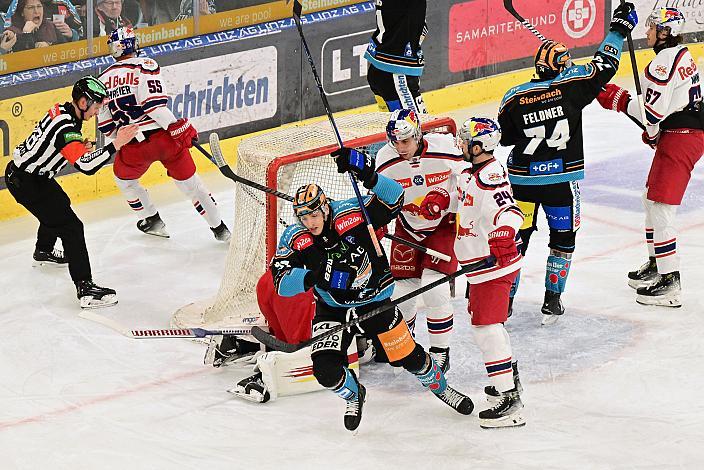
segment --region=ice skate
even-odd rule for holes
[[[503,427],[517,427],[525,425],[525,419],[522,415],[521,411],[523,407],[519,391],[515,388],[514,389],[501,393],[501,397],[494,406],[479,413],[480,427],[487,429]]]
[[[161,218],[158,212],[153,215],[140,220],[137,223],[137,228],[141,231],[147,234],[167,238],[171,237],[165,229],[165,224]]]
[[[501,398],[501,394],[493,385],[489,385],[484,388],[485,395],[488,402],[493,405],[499,402]],[[513,377],[514,385],[519,394],[523,392],[523,389],[518,372],[517,361],[513,361],[512,364],[512,373]]]
[[[543,314],[541,325],[545,326],[554,324],[560,316],[564,314],[564,309],[560,297],[560,293],[549,291],[545,292],[544,302],[541,309],[541,313]]]
[[[228,392],[240,398],[257,403],[267,403],[270,399],[270,394],[262,380],[262,372],[256,372],[256,373],[239,381],[234,388],[228,390]]]
[[[442,401],[454,409],[461,414],[466,415],[470,415],[474,409],[474,405],[471,399],[467,396],[449,386],[447,386],[443,392],[435,395]]]
[[[38,250],[34,250],[32,266],[37,267],[41,266],[60,267],[68,267],[68,260],[62,251],[54,248],[51,252]]]
[[[84,280],[76,283],[77,295],[82,309],[106,307],[114,305],[118,302],[117,298],[116,291],[112,289],[98,286],[91,280]]]
[[[637,293],[636,302],[640,304],[673,307],[682,307],[680,296],[681,292],[680,275],[678,270],[670,273],[664,274],[659,276],[654,284],[644,287],[638,288]]]
[[[447,348],[431,347],[429,351],[429,354],[435,361],[444,373],[448,372],[450,368],[450,356],[449,352],[450,348],[448,346]]]
[[[636,289],[654,284],[657,281],[658,275],[655,257],[650,257],[649,260],[636,270],[628,272],[628,285],[633,288]]]
[[[231,233],[223,221],[221,221],[220,225],[214,228],[210,228],[213,233],[216,240],[223,242],[229,242],[231,237]]]

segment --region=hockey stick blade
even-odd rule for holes
[[[294,352],[309,346],[327,337],[358,324],[382,312],[395,307],[400,304],[442,284],[462,275],[475,271],[491,267],[495,265],[496,260],[492,255],[481,260],[464,266],[455,272],[433,282],[385,304],[361,315],[346,323],[337,326],[323,333],[303,342],[295,344],[285,342],[276,338],[257,326],[253,326],[251,330],[251,335],[266,346],[276,350],[289,353]]]
[[[235,328],[216,330],[209,330],[200,328],[174,329],[169,328],[161,329],[128,329],[112,319],[87,311],[81,311],[78,316],[81,318],[96,322],[113,330],[131,339],[159,339],[182,338],[203,338],[208,336],[223,335],[250,335],[252,327]]]
[[[217,166],[221,168],[228,165],[227,164],[222,153],[218,134],[213,132],[209,136],[209,141],[213,157],[214,160]]]

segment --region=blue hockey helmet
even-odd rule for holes
[[[117,59],[125,55],[135,53],[137,56],[139,52],[138,39],[132,27],[119,27],[111,32],[107,42],[112,56]]]

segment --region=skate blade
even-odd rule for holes
[[[656,282],[656,278],[655,280],[647,281],[641,281],[630,279],[628,281],[628,286],[634,289],[637,289],[643,287],[648,287],[652,285]]]
[[[517,412],[517,413],[497,419],[480,419],[480,427],[483,429],[491,429],[511,427],[520,427],[525,425],[526,421],[521,412]]]
[[[637,303],[642,305],[661,306],[674,308],[678,308],[682,306],[681,301],[679,294],[677,295],[668,297],[666,296],[653,297],[647,296],[637,295],[636,300]]]
[[[554,315],[550,314],[550,315],[543,314],[542,316],[541,325],[544,326],[549,326],[555,324],[558,320],[560,316],[561,315]]]
[[[170,238],[170,236],[166,231],[162,230],[152,230],[148,231],[142,231],[142,233],[163,238]]]
[[[266,402],[265,396],[259,393],[251,394],[246,393],[241,391],[236,388],[232,388],[227,390],[227,392],[239,398],[255,403],[262,403]]]
[[[96,299],[91,296],[88,296],[80,298],[80,307],[84,309],[89,309],[107,307],[112,306],[118,303],[117,296],[115,295],[105,295],[100,299]]]
[[[34,260],[32,263],[32,267],[39,267],[46,266],[50,268],[57,268],[59,269],[68,267],[68,263],[57,263],[46,261],[38,261]]]

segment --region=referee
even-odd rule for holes
[[[62,267],[68,264],[70,275],[76,286],[81,308],[92,308],[112,305],[118,302],[115,290],[98,286],[93,283],[82,223],[70,206],[70,199],[54,178],[66,164],[70,163],[83,173],[92,175],[108,162],[114,153],[133,138],[138,130],[136,125],[124,127],[117,132],[116,140],[104,147],[94,150],[92,143],[83,138],[81,133],[82,123],[97,115],[107,98],[107,91],[103,83],[90,76],[77,80],[72,91],[72,102],[54,105],[35,127],[31,135],[15,148],[12,159],[6,168],[5,179],[8,190],[14,198],[40,221],[34,256],[34,265],[48,264]],[[61,238],[65,254],[54,248],[57,238]]]

